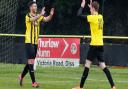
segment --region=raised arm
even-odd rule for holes
[[[49,22],[52,18],[54,14],[54,8],[52,8],[50,12],[50,15],[46,17],[44,17],[44,22]]]
[[[92,15],[92,0],[90,0],[90,4],[88,4],[88,7],[90,8],[90,12]]]
[[[31,22],[35,21],[45,14],[45,7],[44,7],[39,15],[32,17],[30,19]]]
[[[85,6],[86,2],[85,0],[82,0],[81,6],[78,11],[77,14],[77,16],[79,16],[83,18],[86,18],[86,15],[83,15],[82,13]]]

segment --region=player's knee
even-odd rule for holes
[[[34,59],[28,59],[28,64],[34,64]]]
[[[105,62],[100,62],[99,65],[100,68],[102,69],[106,68],[106,66]]]
[[[90,68],[92,62],[90,60],[86,60],[85,67]]]

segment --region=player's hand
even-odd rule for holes
[[[45,8],[44,6],[41,12],[42,17],[45,13]]]
[[[91,10],[92,5],[90,4],[88,4],[88,6]]]
[[[92,0],[90,0],[90,4],[92,4]]]
[[[54,8],[52,8],[50,12],[50,15],[54,15]]]
[[[86,0],[82,0],[81,7],[84,8],[86,3]]]
[[[92,0],[90,0],[90,4],[88,4],[88,6],[91,10],[92,6]]]

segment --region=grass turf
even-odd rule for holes
[[[46,68],[38,67],[36,72],[36,76],[37,80],[40,84],[40,88],[37,89],[70,89],[75,86],[78,85],[79,85],[80,78],[82,74],[83,71],[83,67],[76,68],[72,68],[56,67],[50,67]],[[20,73],[24,66],[25,65],[13,65],[1,64],[0,67],[0,89],[34,89],[31,86],[31,81],[29,75],[26,76],[24,80],[24,86],[22,87],[19,86],[19,83],[17,79],[18,74]],[[101,70],[101,69],[95,66],[93,66],[90,71],[90,73],[88,79],[85,84],[85,89],[110,89],[110,86],[105,76]],[[128,69],[124,69],[110,68],[110,70],[112,74],[116,84],[117,88],[118,89],[127,89],[128,87]]]

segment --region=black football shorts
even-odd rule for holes
[[[90,46],[87,56],[87,59],[91,61],[94,61],[96,59],[100,62],[104,62],[103,54],[104,50],[103,46]]]
[[[35,59],[36,58],[37,50],[37,45],[35,44],[26,43],[25,46],[27,59]]]

